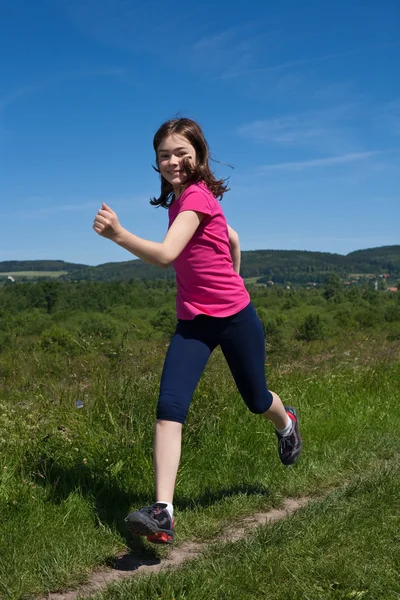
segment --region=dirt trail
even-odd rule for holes
[[[311,497],[287,498],[280,509],[272,509],[268,511],[255,513],[235,523],[235,526],[226,530],[223,535],[215,538],[210,543],[192,542],[188,541],[179,546],[172,548],[167,558],[163,559],[141,559],[131,554],[121,554],[116,557],[114,567],[92,573],[88,582],[76,589],[60,593],[50,593],[37,600],[76,600],[84,596],[89,596],[103,589],[111,583],[124,579],[158,572],[179,567],[185,563],[198,557],[207,549],[216,543],[235,542],[243,538],[262,525],[279,521],[287,517],[306,505],[311,501]]]

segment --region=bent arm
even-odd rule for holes
[[[122,228],[115,237],[113,241],[133,254],[144,261],[166,269],[180,254],[194,234],[204,216],[204,214],[189,210],[179,213],[169,229],[162,243],[146,240],[137,236]]]
[[[228,224],[228,229],[230,248],[234,271],[238,274],[240,273],[241,254],[239,236],[235,230],[233,230]]]

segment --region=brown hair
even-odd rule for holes
[[[153,141],[153,145],[156,155],[156,162],[158,167],[158,163],[157,150],[162,141],[168,136],[174,134],[180,135],[186,138],[196,151],[197,165],[192,165],[189,160],[184,160],[182,166],[187,176],[188,185],[201,181],[204,182],[212,194],[217,198],[221,199],[228,188],[224,180],[217,180],[209,167],[210,151],[208,144],[200,127],[195,121],[187,118],[178,118],[167,121],[159,128],[154,137]],[[159,198],[151,198],[150,203],[155,206],[160,206],[167,208],[174,202],[174,194],[172,186],[161,174],[161,194]],[[159,169],[153,166],[156,171],[160,173]]]

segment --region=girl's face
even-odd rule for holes
[[[188,159],[194,166],[196,163],[196,152],[194,148],[185,137],[177,134],[172,134],[164,138],[158,147],[157,152],[157,157],[158,165],[161,175],[171,184],[176,195],[179,193],[182,187],[187,182],[187,177],[185,173],[182,169],[182,163],[183,159]]]

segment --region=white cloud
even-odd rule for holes
[[[262,31],[262,33],[257,33],[258,23],[241,23],[240,27],[233,27],[222,31],[218,29],[218,33],[212,33],[202,37],[188,50],[188,57],[190,57],[191,65],[206,72],[208,78],[213,74],[223,70],[228,73],[240,69],[248,69],[256,64],[257,59],[262,47],[268,39],[274,36],[274,32]]]
[[[383,44],[373,45],[342,52],[333,53],[316,57],[294,60],[278,64],[265,67],[233,71],[224,73],[215,79],[224,79],[225,80],[229,79],[238,78],[247,75],[265,73],[311,64],[348,56],[373,50],[377,50],[389,47],[394,47],[400,45],[400,41],[394,41],[394,42]]]
[[[134,83],[133,78],[129,77],[129,73],[124,68],[118,67],[99,67],[91,69],[74,71],[62,73],[58,75],[37,80],[28,85],[22,86],[0,97],[0,115],[13,104],[21,98],[58,84],[69,81],[78,80],[93,77],[115,77],[126,83]]]
[[[301,171],[307,169],[317,167],[324,167],[350,163],[353,162],[368,159],[381,153],[380,151],[370,151],[366,152],[363,152],[347,154],[340,156],[334,156],[325,158],[313,159],[304,161],[286,162],[265,165],[259,168],[259,172],[262,173],[269,171],[276,170]]]
[[[337,128],[339,122],[350,118],[358,107],[357,103],[351,102],[346,102],[333,107],[299,112],[283,116],[276,117],[269,119],[258,120],[245,124],[238,128],[238,133],[255,141],[263,141],[293,144],[299,142],[303,142],[304,138],[311,138],[326,134],[328,128],[334,127]]]
[[[323,154],[334,155],[340,155],[362,150],[355,131],[359,121],[364,118],[365,108],[359,103],[350,101],[328,108],[305,111],[293,114],[258,120],[245,124],[238,128],[238,134],[257,143],[273,144],[288,147],[313,149]]]

